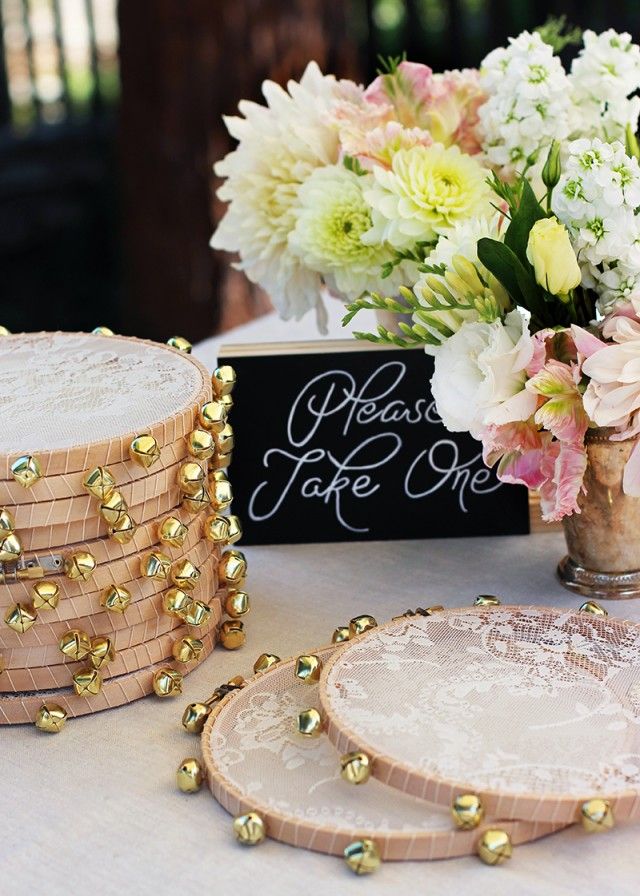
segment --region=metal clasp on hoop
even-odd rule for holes
[[[49,576],[60,575],[64,573],[64,558],[60,555],[50,555],[42,558],[35,555],[28,557],[21,557],[16,563],[0,563],[0,584],[14,584],[21,581],[42,579]]]

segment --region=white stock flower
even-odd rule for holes
[[[290,81],[287,90],[270,81],[263,82],[263,91],[267,107],[243,100],[238,107],[242,115],[224,118],[229,132],[239,145],[215,166],[215,173],[226,178],[217,195],[229,205],[211,240],[212,247],[241,254],[236,267],[265,289],[282,317],[299,319],[314,306],[322,323],[321,281],[317,272],[309,270],[290,249],[289,236],[296,224],[296,210],[299,189],[316,168],[334,163],[338,160],[339,146],[336,130],[329,120],[332,107],[350,86],[322,74],[316,63],[309,63],[299,83]]]

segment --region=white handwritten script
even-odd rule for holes
[[[339,524],[351,533],[368,533],[371,527],[365,525],[368,514],[366,501],[382,487],[386,471],[407,462],[403,457],[403,439],[397,430],[406,426],[430,426],[441,424],[432,399],[428,393],[410,403],[399,397],[401,384],[407,375],[407,365],[394,359],[380,366],[360,385],[349,371],[338,369],[329,370],[310,379],[295,398],[287,418],[285,446],[269,448],[262,457],[266,475],[251,494],[248,511],[254,522],[269,520],[281,511],[291,496],[319,500],[332,507]],[[401,483],[405,497],[415,501],[436,495],[447,489],[455,493],[460,511],[468,513],[468,496],[487,494],[501,487],[482,463],[481,451],[469,459],[461,459],[459,445],[452,438],[439,438],[432,444],[426,429],[424,439],[415,439],[421,450],[409,462]],[[333,442],[327,447],[317,447],[328,430]]]

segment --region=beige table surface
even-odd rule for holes
[[[86,896],[156,896],[205,893],[226,896],[349,896],[353,894],[464,894],[468,896],[570,896],[637,896],[640,878],[640,826],[619,828],[605,835],[587,836],[577,827],[515,850],[510,864],[489,869],[473,857],[430,863],[385,864],[372,879],[354,878],[339,859],[313,854],[270,841],[251,851],[234,843],[229,818],[206,791],[188,797],[175,791],[174,770],[182,758],[198,752],[198,742],[182,730],[178,721],[185,703],[208,695],[215,685],[235,674],[249,675],[255,657],[265,649],[286,657],[327,641],[333,628],[357,613],[370,612],[381,622],[411,606],[440,603],[450,606],[469,605],[478,592],[493,592],[510,602],[576,606],[578,601],[555,582],[553,565],[563,551],[562,537],[555,532],[540,535],[503,538],[247,548],[253,609],[247,618],[248,645],[233,654],[220,649],[186,680],[183,698],[162,702],[153,698],[68,724],[62,734],[48,738],[30,727],[0,728],[0,896]],[[239,336],[281,338],[281,326],[270,318],[245,329]],[[639,601],[610,603],[610,613],[640,621]],[[202,346],[200,355],[211,360],[215,343]]]

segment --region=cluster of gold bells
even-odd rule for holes
[[[233,404],[232,392],[236,381],[235,371],[228,365],[216,368],[212,376],[213,399],[200,409],[197,427],[187,437],[187,451],[191,459],[179,466],[178,477],[182,507],[192,515],[210,507],[214,512],[204,522],[204,537],[217,546],[232,546],[243,536],[239,517],[223,512],[229,509],[234,495],[225,471],[231,463],[234,440],[233,430],[227,419]],[[36,623],[39,613],[58,607],[61,587],[48,576],[65,575],[69,580],[88,582],[97,568],[96,558],[88,551],[77,551],[64,556],[25,558],[12,511],[0,507],[0,584],[33,580],[30,603],[15,603],[5,612],[4,623],[21,635]],[[174,562],[159,548],[141,557],[140,576],[168,582],[162,600],[163,611],[196,629],[210,622],[211,608],[191,595],[200,577],[200,570],[187,558]],[[88,664],[71,676],[75,694],[86,697],[96,696],[103,688],[102,670],[115,660],[116,652],[109,636],[90,637],[86,632],[72,628],[61,637],[57,647],[67,660]],[[223,622],[217,636],[226,649],[238,649],[246,639],[242,618],[250,609],[249,595],[242,588],[248,568],[242,552],[232,549],[224,551],[218,565],[218,585],[227,589],[223,607],[229,618]],[[138,527],[109,468],[98,465],[83,476],[83,487],[96,501],[97,511],[108,526],[108,538],[125,545],[133,539]],[[129,448],[130,460],[149,471],[160,458],[160,447],[153,435],[142,433],[133,439]],[[42,478],[42,468],[37,456],[25,455],[15,459],[10,468],[14,481],[29,490]],[[157,534],[160,544],[182,548],[189,532],[189,526],[171,514],[160,523]],[[154,672],[153,689],[160,698],[181,694],[183,673],[167,666]],[[61,731],[68,713],[56,703],[43,703],[35,718],[36,727],[51,734]],[[101,592],[100,605],[109,612],[124,614],[131,602],[131,593],[123,586],[113,584]],[[174,642],[172,653],[177,663],[198,661],[205,645],[199,638],[188,635]],[[171,347],[189,353],[193,346],[181,337],[173,337],[167,342]],[[110,328],[98,327],[92,333],[104,336],[114,336]],[[6,328],[0,327],[0,335],[8,335]],[[0,675],[5,668],[0,655]]]
[[[187,705],[182,718],[182,725],[189,733],[200,734],[213,707],[231,691],[244,687],[245,679],[237,677],[217,688],[208,700]],[[344,860],[349,869],[357,875],[366,875],[378,870],[382,863],[380,851],[374,839],[364,838],[351,843],[344,849]],[[486,865],[499,865],[512,857],[513,844],[507,831],[496,828],[483,831],[476,844],[476,854]],[[453,800],[450,811],[455,829],[467,831],[480,827],[485,813],[481,799],[473,793],[461,793]],[[588,833],[609,831],[615,824],[610,803],[606,799],[594,798],[584,802],[579,809],[579,819]],[[259,813],[253,811],[234,817],[231,829],[238,842],[246,846],[256,846],[268,837],[267,824]],[[367,783],[372,775],[373,761],[365,752],[355,751],[339,757],[341,778],[350,785],[359,786]],[[193,756],[181,761],[176,773],[177,786],[181,792],[191,794],[200,790],[205,780],[205,770],[202,762]],[[315,654],[303,654],[296,659],[294,673],[297,679],[308,684],[318,683],[322,669],[322,660]],[[323,729],[323,720],[319,710],[312,708],[299,712],[293,722],[299,735],[308,738],[319,737]],[[377,626],[375,618],[369,615],[361,615],[351,620],[348,626],[340,626],[332,633],[332,644],[346,641]],[[280,662],[280,657],[263,652],[254,664],[254,673],[263,672]],[[588,600],[579,607],[580,612],[607,617],[607,611],[596,602]],[[442,605],[406,611],[402,616],[430,616],[444,609]],[[473,606],[494,607],[502,603],[495,595],[478,595]]]

